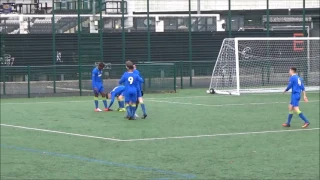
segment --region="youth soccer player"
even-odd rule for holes
[[[94,94],[94,100],[95,108],[95,112],[99,112],[103,111],[98,107],[98,100],[99,94],[101,94],[103,103],[105,108],[105,111],[108,111],[107,106],[106,95],[104,92],[103,82],[102,77],[102,71],[105,65],[101,62],[102,63],[99,63],[97,67],[93,69],[92,74],[92,87]]]
[[[127,61],[126,64],[128,71],[124,73],[120,80],[119,81],[119,85],[124,84],[125,88],[124,92],[126,108],[128,116],[129,116],[129,120],[135,120],[135,116],[137,97],[137,93],[139,88],[139,84],[143,83],[143,79],[138,75],[134,73],[133,74],[134,69],[133,65],[131,61]]]
[[[138,107],[139,103],[143,112],[143,117],[141,118],[145,119],[147,116],[145,105],[143,99],[143,90],[140,82],[138,92],[138,100],[136,104],[136,109],[138,109]],[[137,69],[135,64],[132,66],[134,66],[134,70],[133,72],[141,77],[140,73]]]
[[[291,67],[289,71],[290,76],[289,83],[287,87],[284,92],[284,93],[292,89],[291,100],[290,104],[289,105],[289,113],[287,122],[282,125],[282,126],[286,127],[290,127],[291,120],[293,116],[293,114],[295,111],[304,122],[304,125],[301,127],[304,128],[308,127],[311,124],[300,110],[299,107],[299,103],[300,99],[301,91],[303,92],[303,97],[305,102],[308,102],[307,96],[306,94],[304,85],[300,77],[296,74],[297,70],[295,67]]]
[[[125,86],[121,86],[123,85],[119,86],[118,86],[113,89],[109,94],[108,92],[108,99],[112,99],[111,100],[109,104],[108,109],[109,111],[113,111],[110,109],[114,102],[114,101],[116,97],[119,105],[118,111],[122,112],[126,111],[125,110],[124,106],[123,93],[125,89]]]

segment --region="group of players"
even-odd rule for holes
[[[118,111],[126,111],[127,113],[126,118],[130,120],[135,120],[137,116],[135,113],[139,104],[140,104],[143,112],[143,120],[147,117],[145,106],[143,102],[143,92],[141,86],[144,81],[141,77],[139,72],[136,67],[131,61],[127,61],[126,64],[127,72],[124,73],[119,81],[119,86],[115,87],[107,96],[104,92],[103,82],[102,77],[102,71],[105,65],[101,62],[92,72],[92,87],[95,95],[94,99],[95,105],[95,111],[98,112],[102,111],[98,106],[98,97],[100,93],[102,97],[105,109],[105,111],[112,111],[111,107],[113,104],[116,97],[119,105]],[[300,95],[303,91],[303,98],[305,102],[309,102],[308,101],[306,94],[304,85],[302,80],[297,74],[297,69],[293,66],[289,71],[290,76],[289,83],[287,87],[284,91],[284,93],[292,89],[291,100],[289,106],[289,113],[287,121],[282,126],[286,127],[290,127],[292,117],[294,112],[298,114],[299,116],[304,122],[303,128],[309,127],[310,123],[304,115],[299,108]],[[107,99],[112,99],[108,107],[106,98]]]
[[[144,114],[142,117],[144,120],[147,116],[145,105],[143,101],[143,91],[141,85],[145,81],[140,77],[140,72],[136,69],[136,65],[131,62],[132,61],[127,61],[126,64],[127,72],[124,73],[119,81],[119,85],[115,87],[112,91],[107,94],[105,93],[103,83],[103,78],[102,80],[103,73],[102,71],[104,67],[104,63],[99,63],[97,67],[93,69],[92,74],[92,87],[94,94],[95,112],[99,112],[103,111],[99,107],[99,102],[98,100],[99,94],[102,96],[103,100],[102,100],[106,111],[113,111],[111,107],[117,97],[119,108],[116,110],[122,112],[126,111],[127,113],[126,118],[130,120],[135,120],[137,116],[136,113],[139,103]],[[110,104],[107,103],[107,99],[110,99]]]

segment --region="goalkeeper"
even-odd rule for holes
[[[109,104],[108,109],[110,111],[112,111],[112,109],[110,109],[113,104],[116,97],[117,97],[117,99],[119,107],[117,110],[117,111],[124,112],[125,110],[124,106],[123,93],[125,89],[125,86],[120,85],[120,86],[115,87],[109,94],[108,92],[107,98],[111,100]]]
[[[305,102],[309,102],[308,101],[306,94],[304,85],[300,77],[296,74],[297,70],[295,67],[291,67],[289,71],[289,73],[291,76],[289,80],[289,83],[287,87],[284,91],[284,93],[292,89],[291,100],[290,104],[289,105],[289,113],[287,123],[285,123],[281,126],[288,127],[290,127],[291,120],[293,116],[293,114],[295,111],[304,122],[304,125],[301,127],[304,128],[309,127],[310,123],[299,109],[299,103],[301,94],[301,90],[303,92],[304,100]]]

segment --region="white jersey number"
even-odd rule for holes
[[[301,86],[301,81],[299,77],[298,80],[298,85]]]
[[[128,80],[130,84],[132,84],[134,80],[133,77],[129,77]]]

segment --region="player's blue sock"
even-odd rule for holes
[[[136,104],[132,104],[131,107],[132,113],[131,111],[132,115],[133,116],[130,116],[134,118],[136,113],[136,108],[137,110],[136,106],[137,108]]]
[[[124,108],[124,101],[120,101],[120,106],[119,104],[120,108]]]
[[[99,104],[98,100],[98,97],[94,97],[95,108],[97,109],[98,107],[98,102]]]
[[[126,105],[126,109],[127,117],[131,117],[131,108],[127,103]]]
[[[107,108],[108,108],[107,104],[107,100],[105,99],[104,98],[103,103],[106,109]]]
[[[119,100],[118,103],[118,107],[121,108],[123,108],[121,106],[121,102]]]
[[[305,123],[309,123],[309,122],[306,118],[301,111],[297,111],[297,112],[299,116]]]
[[[146,115],[146,111],[145,104],[143,103],[141,103],[141,107],[144,115]]]
[[[290,125],[293,115],[293,111],[289,111],[287,122],[288,125]]]

